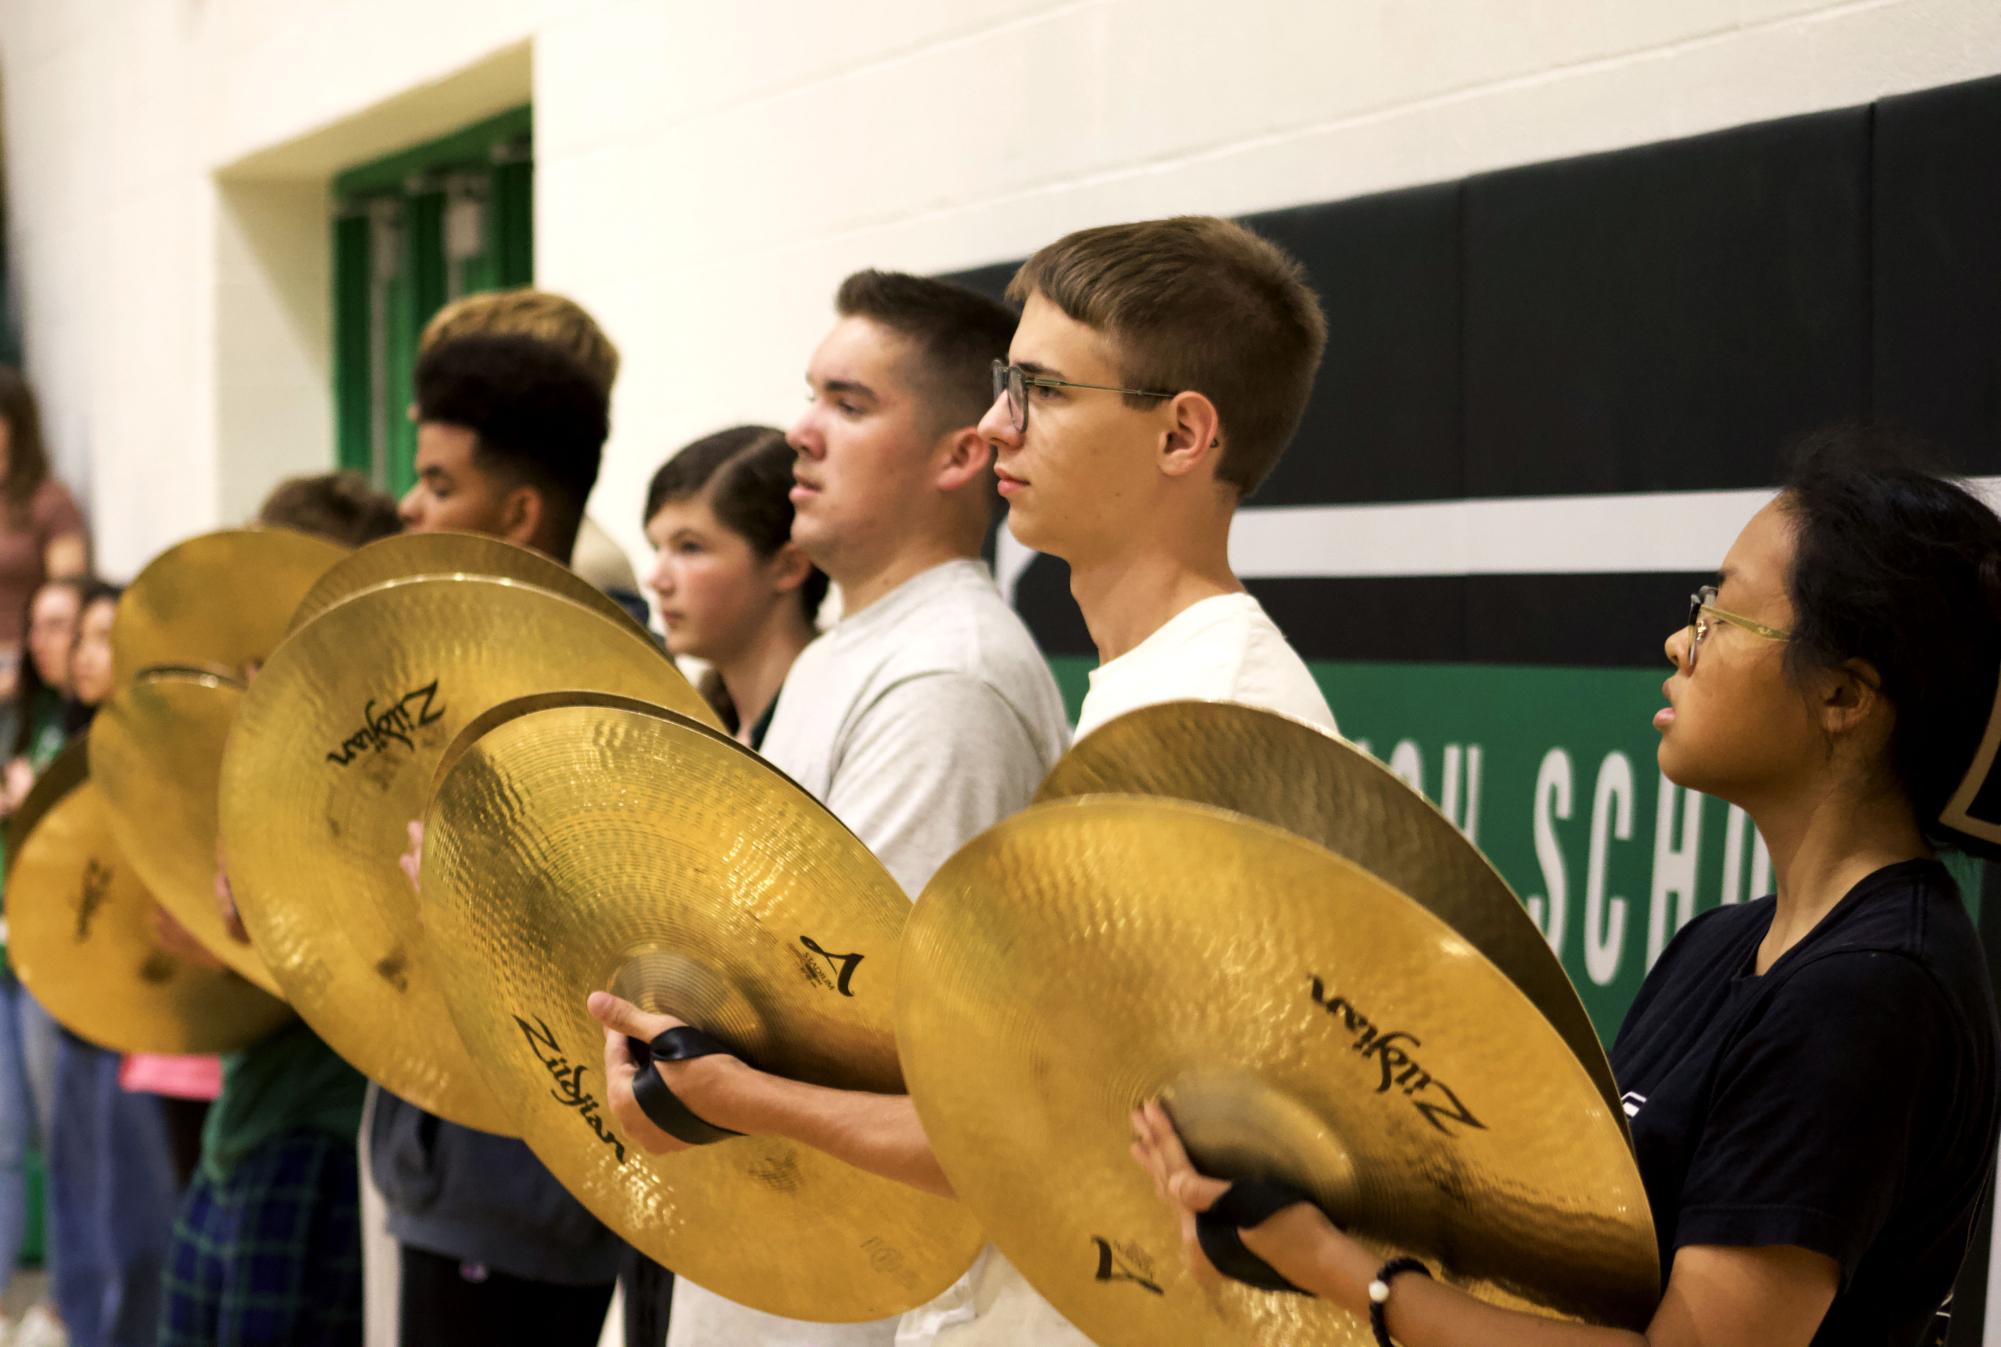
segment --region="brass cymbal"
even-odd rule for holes
[[[255,949],[228,934],[216,905],[213,882],[219,865],[217,801],[223,750],[245,690],[241,682],[197,671],[156,669],[143,672],[108,699],[93,721],[89,738],[91,775],[103,796],[115,842],[154,897],[204,948],[270,995],[282,998],[282,990]]]
[[[1442,919],[1514,982],[1571,1047],[1618,1118],[1624,1117],[1607,1055],[1572,983],[1518,897],[1483,854],[1430,802],[1365,752],[1316,726],[1259,708],[1223,702],[1179,701],[1149,706],[1115,718],[1082,739],[1058,762],[1037,792],[1038,802],[1103,792],[1163,796],[1233,810],[1318,842],[1397,888]]]
[[[816,1083],[880,1092],[901,1090],[890,1008],[907,897],[869,851],[805,791],[728,737],[657,708],[576,693],[567,707],[542,698],[502,710],[461,753],[431,803],[423,872],[424,914],[458,1028],[494,1093],[514,1103],[520,1133],[562,1183],[622,1238],[697,1283],[764,1312],[828,1322],[880,1318],[931,1300],[968,1267],[983,1238],[963,1206],[851,1168],[815,1150],[773,1137],[741,1137],[671,1155],[651,1156],[622,1140],[602,1105],[602,1031],[584,1008],[588,992],[603,989],[690,1020],[765,1069]]]
[[[120,597],[112,634],[114,671],[121,683],[154,666],[211,666],[232,676],[268,657],[285,635],[293,610],[325,571],[347,554],[349,549],[327,540],[280,527],[214,531],[175,544],[148,563]]]
[[[1295,835],[1229,812],[1167,799],[1103,796],[1036,805],[971,841],[931,880],[907,924],[896,996],[900,1060],[927,1134],[956,1191],[1030,1283],[1103,1347],[1249,1343],[1362,1346],[1373,1341],[1367,1323],[1324,1300],[1263,1292],[1235,1283],[1204,1289],[1184,1270],[1178,1224],[1129,1155],[1129,1110],[1162,1095],[1199,1166],[1223,1178],[1274,1177],[1307,1190],[1354,1236],[1384,1253],[1423,1257],[1444,1279],[1497,1303],[1636,1328],[1658,1300],[1657,1253],[1648,1202],[1622,1126],[1568,1046],[1504,975],[1440,920],[1365,870]]]
[[[509,1111],[485,1089],[454,1031],[424,943],[416,899],[397,862],[407,845],[406,826],[424,812],[436,763],[457,731],[476,714],[509,697],[575,685],[624,692],[711,719],[713,715],[666,655],[592,609],[519,582],[483,577],[423,577],[385,582],[330,608],[286,639],[250,687],[225,751],[220,791],[220,824],[227,864],[245,926],[293,1005],[331,1047],[390,1091],[446,1119],[491,1132],[509,1132]]]
[[[615,601],[566,567],[540,553],[488,535],[454,532],[430,532],[393,535],[358,548],[327,571],[303,598],[292,615],[288,630],[295,630],[345,598],[391,579],[459,574],[518,580],[570,599],[614,619],[651,642],[651,636]]]
[[[9,960],[23,983],[59,1023],[101,1046],[120,1052],[199,1053],[237,1050],[264,1039],[290,1018],[289,1008],[229,971],[191,965],[161,950],[152,933],[154,901],[114,842],[103,792],[88,778],[88,735],[70,745],[39,779],[8,832],[5,896]]]

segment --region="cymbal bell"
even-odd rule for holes
[[[58,1023],[102,1047],[119,1052],[201,1053],[240,1050],[267,1037],[291,1017],[287,1007],[228,970],[195,966],[161,950],[152,933],[154,900],[114,842],[103,794],[88,776],[88,734],[65,749],[38,781],[8,831],[5,895],[9,961],[25,986]]]
[[[1179,701],[1148,706],[1110,720],[1071,747],[1038,789],[1038,802],[1104,792],[1161,796],[1232,810],[1307,838],[1356,863],[1440,917],[1509,978],[1567,1042],[1623,1125],[1620,1097],[1604,1048],[1568,975],[1512,889],[1480,851],[1430,802],[1361,749],[1316,726],[1263,709],[1225,702]]]
[[[1178,1223],[1129,1154],[1129,1111],[1146,1099],[1163,1096],[1199,1167],[1226,1179],[1273,1177],[1307,1190],[1350,1234],[1383,1254],[1422,1257],[1442,1278],[1494,1303],[1630,1327],[1643,1326],[1659,1297],[1657,1254],[1648,1201],[1622,1126],[1570,1049],[1522,994],[1460,934],[1376,877],[1305,839],[1237,814],[1166,799],[1101,796],[1036,805],[969,842],[929,883],[906,926],[896,999],[900,1060],[926,1132],[956,1191],[1030,1283],[1103,1347],[1174,1347],[1231,1342],[1363,1346],[1374,1341],[1366,1322],[1321,1299],[1266,1293],[1233,1282],[1206,1289],[1184,1270]]]
[[[385,581],[420,576],[468,575],[517,580],[562,596],[605,615],[651,642],[653,638],[616,602],[574,572],[545,555],[488,535],[449,531],[396,534],[359,547],[326,571],[295,608],[287,630],[296,630],[342,600]]]
[[[584,1008],[589,991],[603,989],[691,1021],[765,1069],[820,1084],[887,1093],[901,1089],[890,1006],[908,897],[865,847],[806,792],[727,736],[662,709],[583,693],[505,705],[459,750],[430,807],[423,875],[424,913],[457,1027],[495,1095],[514,1103],[519,1132],[566,1188],[633,1246],[703,1286],[766,1313],[829,1322],[877,1319],[934,1299],[969,1266],[982,1237],[963,1206],[854,1169],[820,1152],[776,1137],[746,1137],[653,1157],[622,1139],[602,1104],[602,1030]]]
[[[293,1005],[335,1052],[395,1094],[448,1120],[489,1132],[510,1132],[510,1110],[488,1092],[453,1029],[426,943],[415,897],[397,862],[407,846],[407,824],[422,817],[437,760],[466,721],[506,698],[575,685],[628,693],[705,717],[713,715],[665,654],[597,612],[532,586],[497,578],[458,576],[389,580],[335,605],[288,637],[252,683],[225,749],[219,799],[224,852],[241,914],[254,942]]]
[[[283,991],[254,948],[229,934],[216,905],[214,886],[220,859],[216,802],[224,747],[245,690],[242,682],[208,673],[157,668],[142,673],[112,694],[94,718],[89,738],[90,775],[102,793],[114,840],[152,896],[207,950],[260,989],[282,1000]]]
[[[322,574],[350,550],[325,539],[284,528],[259,528],[214,531],[175,544],[149,562],[120,597],[112,631],[113,667],[120,684],[153,666],[208,666],[234,677],[269,656],[283,638],[293,610]]]

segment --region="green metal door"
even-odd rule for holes
[[[400,497],[413,484],[415,429],[408,417],[418,338],[426,321],[444,304],[467,293],[521,286],[533,282],[531,110],[523,107],[344,172],[335,179],[333,229],[335,396],[338,461]]]

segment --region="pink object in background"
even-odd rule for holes
[[[124,1090],[192,1100],[214,1100],[219,1094],[221,1086],[221,1067],[219,1058],[213,1055],[179,1055],[127,1054],[120,1064],[119,1083]]]

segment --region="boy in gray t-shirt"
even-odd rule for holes
[[[975,428],[989,401],[991,362],[1004,353],[1015,319],[1006,307],[958,287],[916,277],[865,271],[847,279],[836,297],[840,320],[812,357],[807,376],[812,400],[788,436],[797,453],[793,538],[841,588],[847,616],[803,651],[787,676],[762,748],[764,755],[827,805],[879,858],[913,898],[946,858],[983,829],[1024,806],[1068,742],[1068,728],[1055,684],[1032,639],[977,558],[995,506],[989,446]],[[804,1324],[751,1310],[680,1279],[675,1286],[668,1347],[890,1347],[897,1320],[852,1325]],[[593,1010],[645,1041],[673,1023],[606,997]],[[629,1104],[634,1067],[627,1058],[606,1064]],[[647,1136],[622,1116],[627,1136]]]

